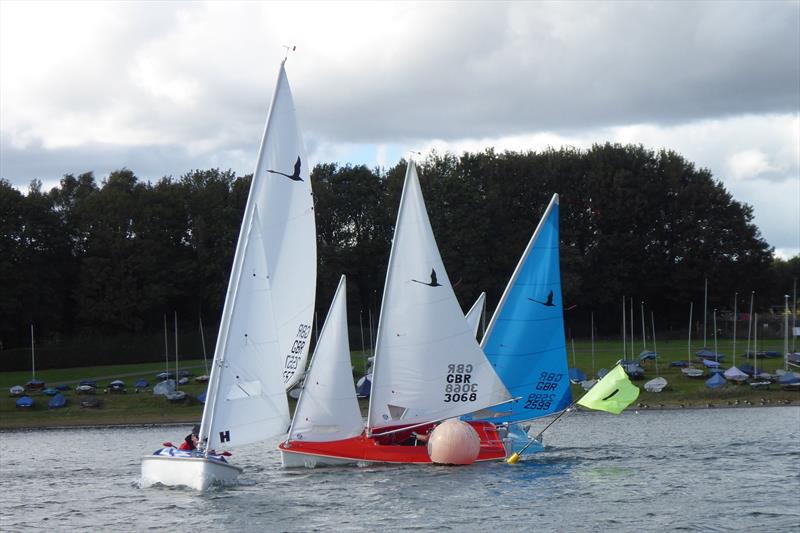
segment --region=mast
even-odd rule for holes
[[[623,360],[627,358],[627,344],[626,346],[627,341],[626,320],[626,307],[625,298],[623,295],[622,300],[622,322],[623,336],[622,334],[623,340]]]
[[[693,306],[693,302],[690,302],[689,330],[688,337],[688,359],[687,363],[690,368],[692,366],[691,353],[691,344],[692,330]]]
[[[264,142],[273,118],[273,110],[279,91],[281,78],[284,74],[284,66],[286,58],[280,63],[278,77],[270,104],[268,115],[264,128],[257,158],[256,169],[251,181],[242,222],[236,248],[216,344],[209,382],[206,402],[204,406],[201,422],[200,441],[207,457],[209,449],[205,445],[214,421],[214,414],[220,380],[224,369],[225,355],[229,339],[229,334],[233,309],[237,294],[243,268],[244,257],[253,223],[253,215],[256,201],[253,192],[259,178],[258,169],[264,150]]]
[[[373,336],[373,318],[371,312],[371,307],[368,307],[369,329],[369,346],[370,352],[373,356],[375,355],[374,351]]]
[[[785,300],[784,321],[785,338],[784,341],[784,359],[785,365],[784,370],[788,372],[788,359],[789,345],[788,340],[789,336],[788,321],[789,310],[788,305],[788,299],[789,297],[788,294],[784,296]]]
[[[168,349],[168,334],[167,323],[166,312],[163,316],[164,322],[164,331],[165,353],[165,372],[168,376],[164,379],[168,379],[169,368]]]
[[[379,345],[383,333],[381,321],[383,320],[387,294],[390,270],[393,263],[393,258],[395,250],[395,242],[397,242],[400,218],[404,204],[404,199],[408,186],[408,176],[405,177],[401,194],[393,239],[388,262],[386,278],[382,295],[375,347]],[[373,409],[373,400],[375,397],[375,379],[378,375],[378,365],[379,359],[377,356],[377,349],[373,354],[374,358],[373,363],[373,378],[368,405],[367,426],[366,430],[368,438],[372,436],[371,420],[371,416]],[[370,311],[370,333],[372,330],[372,325],[371,308]],[[407,166],[414,165],[413,159],[409,159]],[[372,334],[370,334],[370,340],[372,340]],[[408,175],[408,167],[406,172]]]
[[[792,336],[792,351],[795,352],[795,340],[797,336],[795,335],[797,315],[797,278],[794,278],[793,283],[793,295],[792,328],[793,329]]]
[[[178,312],[174,311],[174,330],[175,352],[175,366],[176,370],[175,377],[175,391],[178,392],[179,376],[178,349],[178,330],[177,313]]]
[[[576,359],[576,354],[574,342],[574,338],[570,331],[570,337],[572,350],[573,358],[573,365],[577,370]]]
[[[713,311],[714,344],[715,361],[719,362],[719,355],[717,349],[717,338],[716,315],[716,307]]]
[[[733,354],[733,367],[737,366],[736,365],[736,331],[738,319],[738,292],[735,292],[734,300],[733,323],[733,346],[732,350]]]
[[[593,315],[593,311],[590,314],[590,329],[591,347],[592,369],[592,376],[596,378],[595,367],[595,361],[594,338],[594,332]]]
[[[30,324],[31,340],[31,347],[32,369],[32,381],[35,381],[35,348],[34,331],[34,327],[33,323]]]
[[[645,302],[641,301],[641,316],[642,330],[642,334],[643,352],[646,351],[646,333],[645,322],[644,307],[644,303]]]
[[[630,297],[630,304],[629,308],[630,316],[630,328],[631,340],[630,344],[631,354],[631,360],[634,361],[636,360],[634,353],[634,318],[633,299],[634,298]]]
[[[363,360],[364,370],[365,375],[367,375],[368,365],[368,358],[365,349],[364,339],[363,316],[363,311],[360,307],[359,312],[360,335],[361,337],[361,352]]]
[[[651,317],[652,337],[654,349],[655,359],[655,365],[656,369],[657,377],[660,376],[658,364],[658,355],[656,343],[656,339],[654,319],[654,315],[651,310]]]
[[[754,379],[758,375],[757,358],[757,332],[758,318],[756,312],[754,319],[753,343],[754,370]]]
[[[707,348],[707,336],[706,332],[707,326],[707,317],[708,283],[708,279],[706,276],[704,287],[704,312],[703,335],[703,349]]]
[[[205,373],[207,377],[209,372],[208,368],[207,355],[206,346],[204,338],[204,332],[202,320],[202,315],[203,314],[199,313],[199,325],[201,340],[204,359]]]
[[[746,358],[750,358],[750,348],[751,334],[753,322],[753,309],[754,297],[755,291],[751,291],[751,295],[749,312],[748,333],[747,347]]]

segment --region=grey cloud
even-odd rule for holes
[[[747,113],[780,112],[797,110],[800,87],[800,5],[796,3],[680,3],[550,4],[511,4],[453,11],[433,24],[423,24],[406,46],[380,65],[361,59],[335,68],[320,66],[314,79],[305,79],[294,85],[310,121],[323,135],[356,142],[432,136],[448,139],[466,137],[507,135],[535,130],[558,130],[644,122],[664,124]],[[512,33],[511,26],[523,26]]]

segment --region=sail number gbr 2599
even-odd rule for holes
[[[306,344],[311,330],[311,326],[300,323],[296,336],[289,353],[286,357],[285,361],[285,365],[283,373],[284,383],[288,382],[296,372],[301,359],[301,355]]]
[[[529,395],[524,405],[524,409],[541,410],[545,410],[550,409],[556,394],[547,394],[546,391],[556,391],[559,383],[563,379],[563,374],[557,373],[541,372],[537,383],[535,389],[542,392],[533,393]]]
[[[469,364],[449,364],[445,381],[444,398],[444,402],[461,402],[474,401],[477,399],[478,383],[472,383],[472,377],[473,365]]]

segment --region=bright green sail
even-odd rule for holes
[[[621,412],[638,398],[640,390],[629,379],[622,366],[618,365],[599,381],[581,398],[575,403],[591,409],[605,411],[617,414]]]

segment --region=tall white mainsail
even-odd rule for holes
[[[374,373],[370,402],[368,424],[370,430],[421,423],[458,416],[508,400],[510,396],[482,352],[456,298],[443,264],[429,222],[414,163],[409,162],[402,194],[390,257],[379,322]]]
[[[297,405],[288,438],[292,440],[313,441],[311,442],[341,440],[357,436],[363,431],[363,423],[352,375],[347,323],[346,298],[346,279],[342,275],[327,317],[319,336],[312,361],[304,383],[304,387]]]
[[[291,93],[282,62],[265,129],[241,227],[225,302],[209,385],[209,392],[201,426],[201,439],[207,439],[208,449],[235,446],[265,439],[284,432],[289,424],[288,404],[285,391],[300,378],[307,356],[315,296],[316,258],[315,227],[308,164],[298,127]]]

